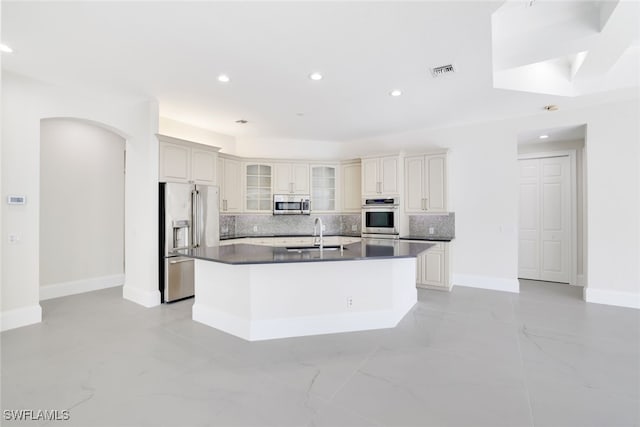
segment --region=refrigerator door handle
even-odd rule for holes
[[[196,206],[196,191],[192,189],[191,196],[191,214],[192,218],[191,225],[191,242],[190,247],[195,248],[196,246],[196,240],[197,232],[196,234],[197,222],[197,218],[195,206]]]
[[[196,243],[197,247],[201,247],[201,242],[204,225],[204,214],[203,209],[202,196],[199,190],[196,190],[196,204],[197,214],[196,212],[198,222],[197,223],[197,239]]]

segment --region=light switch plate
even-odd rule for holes
[[[25,196],[17,195],[10,195],[8,196],[7,197],[7,204],[12,205],[22,205],[26,204],[26,198]]]

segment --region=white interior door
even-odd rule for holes
[[[571,252],[570,229],[571,212],[570,191],[570,161],[568,156],[520,160],[519,245],[519,278],[570,283],[570,256]]]
[[[539,159],[527,159],[519,161],[519,172],[520,176],[519,189],[519,269],[518,274],[520,278],[540,280],[539,255],[540,250],[539,239],[540,234],[539,219]]]
[[[570,278],[570,164],[568,156],[541,159],[541,217],[541,265],[540,280],[569,283]]]

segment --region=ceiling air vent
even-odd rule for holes
[[[433,77],[436,78],[445,75],[453,74],[455,72],[453,64],[447,64],[449,65],[438,66],[440,67],[431,68],[431,72]]]

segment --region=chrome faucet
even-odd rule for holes
[[[322,249],[323,251],[323,225],[322,221],[320,217],[316,217],[314,224],[313,235],[313,246],[319,246],[321,251]],[[319,222],[320,227],[319,234],[319,242],[317,239],[317,228]]]

